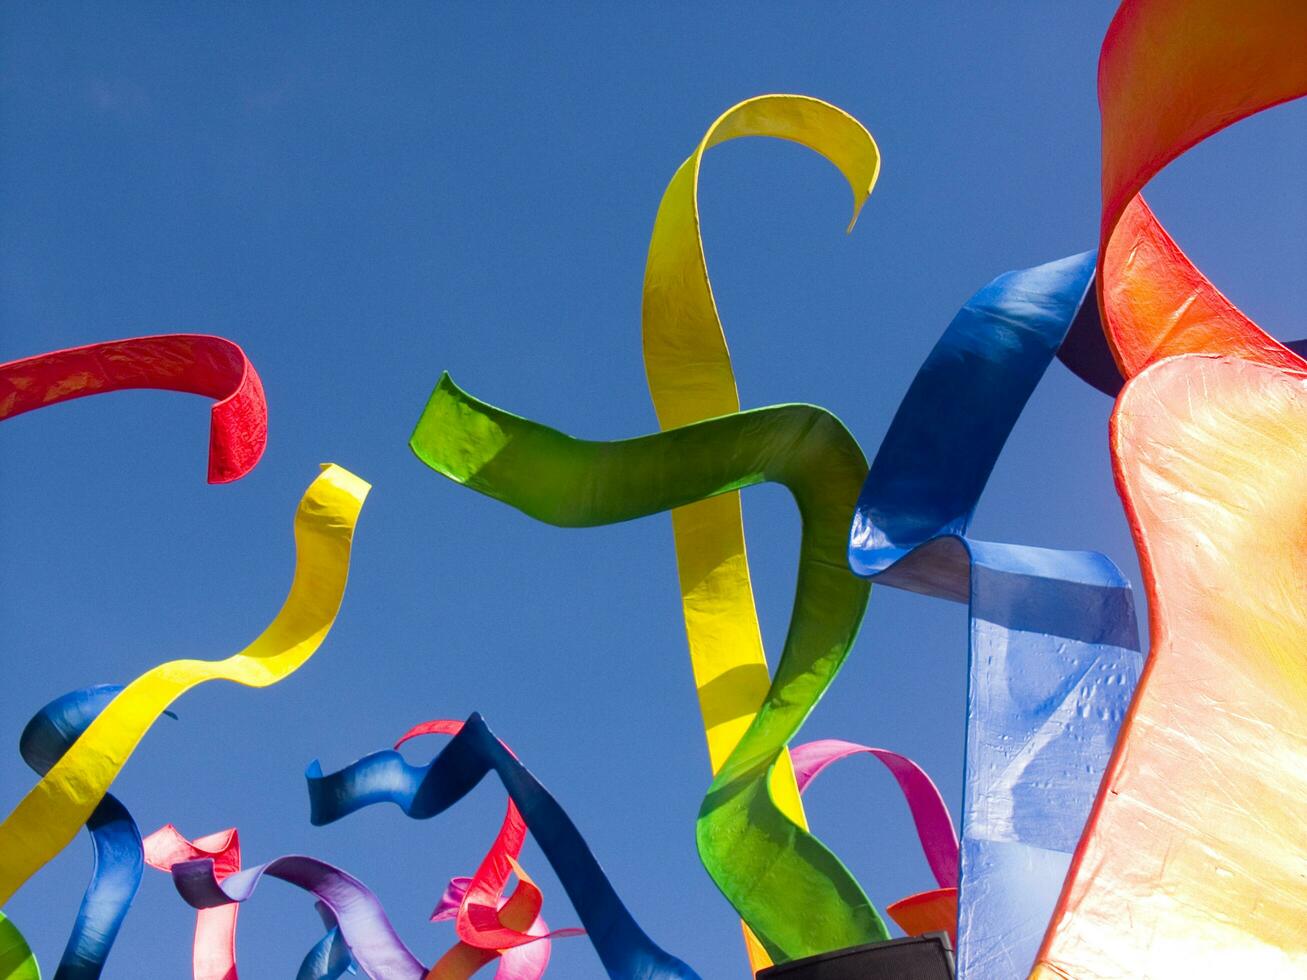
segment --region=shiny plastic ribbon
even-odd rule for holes
[[[57,761],[0,826],[0,904],[8,900],[25,881],[64,848],[94,810],[144,734],[170,703],[190,688],[207,680],[223,679],[258,688],[279,682],[300,667],[319,647],[333,623],[343,597],[353,531],[370,485],[339,466],[327,465],[306,491],[295,516],[296,569],[289,596],[275,619],[250,646],[222,661],[178,660],[159,665],[134,680],[98,714],[75,744]]]
[[[287,855],[261,865],[234,873],[219,881],[215,873],[213,859],[205,858],[174,864],[171,871],[178,891],[187,903],[198,909],[209,909],[248,900],[264,875],[283,880],[315,895],[332,913],[353,960],[366,975],[387,980],[423,980],[427,971],[395,932],[377,896],[357,879],[338,868],[314,858],[300,855]]]
[[[1030,968],[1136,683],[1141,663],[1131,588],[1111,561],[1099,553],[1059,551],[973,540],[966,533],[982,490],[1012,427],[1064,338],[1090,285],[1094,256],[1085,254],[1000,276],[970,298],[946,330],[913,381],[871,466],[854,519],[847,555],[855,573],[910,591],[969,604],[970,642],[958,935],[958,976],[1017,977]]]
[[[267,444],[267,409],[260,377],[239,346],[221,337],[195,334],[169,334],[111,341],[57,351],[0,364],[0,420],[71,399],[125,389],[157,389],[191,393],[217,399],[211,410],[208,482],[223,483],[239,479],[256,466]]]
[[[4,980],[41,980],[41,974],[35,957],[25,939],[12,921],[4,913],[0,911],[0,977]]]
[[[116,798],[106,793],[85,823],[92,840],[94,855],[92,873],[55,975],[55,980],[92,980],[100,976],[115,939],[138,891],[143,871],[142,840],[132,816]],[[108,703],[123,689],[120,685],[101,685],[67,693],[43,707],[29,722],[20,736],[19,747],[23,759],[38,775],[44,775],[62,757]]]
[[[143,844],[145,861],[152,867],[167,872],[178,863],[206,858],[212,860],[215,876],[219,881],[240,870],[241,862],[239,835],[234,827],[192,840],[187,839],[170,823],[144,838]],[[197,913],[192,956],[194,980],[236,980],[236,960],[235,947],[238,905],[233,904],[217,908],[201,910]]]
[[[324,776],[316,760],[306,770],[313,825],[329,824],[370,805],[389,801],[415,820],[437,816],[468,794],[490,770],[497,774],[566,891],[610,977],[639,977],[648,980],[689,980],[698,976],[680,960],[663,951],[645,934],[623,904],[574,824],[550,794],[490,731],[479,715],[474,714],[434,759],[425,766],[412,766],[396,751],[388,750],[371,754],[337,772]],[[355,945],[342,918],[339,926],[353,950]],[[362,969],[368,966],[356,955]]]
[[[409,442],[417,456],[442,475],[550,524],[572,527],[618,523],[768,481],[782,483],[795,496],[803,522],[795,605],[785,646],[767,697],[754,720],[713,781],[696,825],[700,856],[716,883],[775,959],[789,959],[889,937],[884,923],[851,874],[828,849],[779,810],[768,792],[768,777],[781,753],[833,679],[855,639],[870,587],[847,573],[844,564],[847,526],[867,464],[856,442],[835,416],[813,406],[789,405],[738,413],[635,439],[605,443],[578,440],[475,400],[445,376],[438,383]]]
[[[1300,976],[1307,970],[1307,845],[1300,816],[1307,793],[1307,631],[1302,602],[1301,481],[1307,425],[1306,363],[1251,322],[1196,269],[1148,209],[1138,191],[1168,163],[1204,138],[1250,115],[1307,93],[1307,4],[1272,0],[1230,4],[1215,0],[1126,0],[1109,26],[1098,67],[1103,136],[1100,307],[1107,340],[1126,382],[1112,419],[1113,466],[1140,555],[1150,602],[1152,641],[1149,661],[1039,956],[1034,976],[1047,979],[1098,976]]]
[[[959,846],[951,816],[938,789],[925,771],[908,757],[888,750],[828,738],[790,748],[798,789],[802,793],[820,773],[836,762],[853,755],[868,754],[880,761],[896,780],[913,816],[914,826],[931,870],[940,888],[913,895],[887,906],[887,911],[907,935],[919,935],[927,931],[947,930],[956,947],[957,897]]]
[[[853,191],[853,225],[879,174],[880,156],[874,140],[856,119],[830,104],[798,95],[765,95],[733,106],[710,126],[696,150],[677,171],[664,193],[655,221],[643,287],[643,347],[649,387],[661,428],[668,429],[739,411],[740,404],[730,358],[707,271],[698,212],[698,177],[703,155],[712,146],[743,136],[768,136],[794,141],[826,157],[845,177]],[[771,683],[751,588],[739,496],[729,492],[673,511],[672,518],[683,608],[692,666],[707,739],[712,772],[716,774],[751,722]],[[806,831],[807,827],[788,758],[783,752],[773,771],[771,793],[779,809]],[[745,931],[754,971],[771,964],[768,956]]]

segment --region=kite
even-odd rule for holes
[[[331,628],[343,597],[353,533],[369,485],[345,469],[328,463],[306,492],[295,515],[296,570],[289,595],[273,623],[245,649],[222,661],[179,660],[161,664],[134,680],[105,706],[76,741],[0,825],[0,903],[7,901],[22,884],[66,846],[105,795],[108,787],[151,725],[178,696],[199,683],[220,678],[256,688],[276,683],[295,671],[317,650]]]
[[[1307,626],[1302,605],[1301,472],[1307,457],[1307,363],[1251,322],[1194,267],[1145,204],[1139,192],[1165,165],[1208,136],[1258,111],[1307,94],[1307,5],[1263,0],[1233,5],[1214,0],[1125,0],[1108,28],[1098,68],[1104,156],[1098,290],[1104,334],[1125,385],[1110,421],[1113,466],[1144,571],[1152,634],[1150,657],[1037,960],[1034,977],[1045,979],[1110,975],[1300,975],[1307,966],[1307,845],[1300,818],[1307,789]]]
[[[599,957],[612,977],[643,977],[647,980],[697,980],[697,974],[682,962],[657,946],[641,929],[622,902],[574,824],[550,794],[491,731],[479,715],[473,714],[431,763],[413,767],[394,749],[374,753],[335,773],[324,775],[315,761],[307,769],[312,824],[324,826],[372,804],[391,802],[413,819],[426,819],[442,813],[473,789],[493,769],[563,885]],[[481,870],[497,864],[499,847],[495,847]],[[355,949],[343,918],[339,924],[347,942]],[[460,909],[470,904],[462,899]]]
[[[679,168],[664,193],[655,221],[644,279],[642,321],[644,360],[649,387],[661,427],[666,429],[740,411],[735,378],[707,272],[698,213],[698,176],[704,152],[719,143],[743,136],[769,136],[797,142],[826,157],[842,172],[853,191],[852,227],[879,174],[880,156],[873,138],[857,120],[832,105],[800,95],[768,95],[733,105],[711,125],[693,154]],[[713,774],[717,773],[746,730],[767,693],[771,681],[754,604],[738,493],[727,493],[671,511],[687,637]],[[769,788],[778,808],[803,830],[808,829],[787,754],[780,753]],[[770,958],[746,928],[746,942],[754,972],[770,964]]]
[[[193,334],[171,334],[110,341],[52,352],[0,364],[0,420],[76,398],[126,389],[159,389],[197,394],[217,399],[211,411],[208,483],[227,483],[242,478],[259,462],[267,442],[267,409],[260,377],[239,346],[221,337]]]

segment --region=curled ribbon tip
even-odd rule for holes
[[[191,393],[217,399],[211,410],[208,482],[223,483],[239,480],[257,464],[267,445],[267,407],[261,380],[239,345],[220,337],[196,334],[172,334],[122,339],[51,352],[0,364],[0,420],[71,399],[120,390],[155,389]]]
[[[140,676],[107,703],[78,739],[0,825],[0,902],[7,901],[22,884],[66,846],[106,793],[109,786],[148,729],[171,702],[197,684],[220,678],[255,688],[273,684],[292,674],[317,650],[331,628],[344,596],[353,531],[370,485],[343,468],[331,464],[312,482],[300,503],[295,519],[296,568],[290,592],[280,612],[266,630],[243,650],[221,661],[180,660],[162,664]]]

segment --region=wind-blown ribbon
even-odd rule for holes
[[[872,465],[854,516],[848,558],[855,573],[909,591],[969,603],[970,645],[958,935],[958,976],[1015,976],[1030,968],[1142,665],[1129,584],[1106,556],[977,541],[966,534],[985,482],[1013,425],[1065,336],[1090,284],[1094,256],[1087,254],[1000,276],[973,296],[956,316],[914,379]]]
[[[94,848],[93,870],[55,975],[55,980],[92,980],[100,976],[112,946],[138,890],[143,872],[142,842],[137,826],[127,810],[113,795],[106,793],[85,822]],[[64,755],[106,705],[122,690],[121,685],[101,685],[67,693],[41,709],[24,728],[19,743],[21,756],[38,775],[44,775]]]
[[[208,482],[223,483],[240,479],[256,465],[267,444],[267,409],[260,377],[239,346],[221,337],[195,334],[173,334],[123,339],[52,352],[0,364],[0,420],[71,399],[126,389],[158,389],[191,393],[218,399],[211,410]]]
[[[580,441],[473,399],[444,375],[434,391],[409,443],[419,458],[450,479],[511,505],[539,520],[561,526],[594,526],[633,519],[766,481],[780,482],[794,494],[803,522],[795,605],[784,650],[766,700],[713,782],[698,819],[697,838],[701,858],[717,884],[775,959],[788,959],[889,937],[883,922],[855,880],[832,853],[778,809],[768,793],[768,777],[781,752],[831,682],[852,645],[866,605],[869,586],[846,573],[844,558],[848,521],[867,463],[853,438],[834,416],[814,406],[790,405],[739,413],[639,438],[609,443]]]
[[[531,953],[512,957],[500,966],[501,980],[530,979],[526,976],[535,968],[542,974],[548,962],[551,935],[558,938],[583,934],[581,930],[567,929],[554,933],[541,928],[540,911],[543,899],[540,889],[517,862],[528,828],[511,797],[500,829],[489,851],[472,878],[453,878],[432,916],[432,921],[454,918],[459,942],[431,969],[430,980],[454,980],[469,975],[502,954],[529,945]],[[438,719],[413,726],[395,742],[395,750],[414,738],[430,734],[457,735],[464,725],[461,721]],[[519,886],[508,900],[502,894],[512,874],[518,875]],[[447,905],[456,891],[460,900],[452,911]]]
[[[1035,977],[1307,975],[1307,842],[1300,819],[1307,786],[1307,621],[1303,605],[1302,479],[1307,456],[1307,364],[1249,320],[1194,267],[1144,204],[1139,192],[1166,164],[1208,136],[1262,109],[1307,94],[1307,4],[1270,0],[1231,4],[1215,0],[1126,0],[1109,26],[1098,67],[1103,136],[1100,307],[1108,343],[1127,382],[1112,417],[1112,463],[1141,559],[1150,606],[1152,641],[1148,663],[1038,958]]]
[[[427,971],[398,936],[375,894],[357,879],[337,867],[308,856],[290,855],[229,875],[219,882],[211,858],[181,862],[172,866],[173,880],[182,898],[195,908],[207,909],[248,900],[264,875],[278,878],[313,894],[330,910],[353,959],[366,975],[387,980],[423,980]]]
[[[326,934],[308,953],[297,971],[296,980],[338,980],[347,973],[356,974],[357,970],[339,929],[335,915],[319,900],[315,907],[327,930]]]
[[[648,385],[663,430],[739,411],[740,405],[733,371],[706,268],[698,210],[698,177],[703,155],[710,147],[740,136],[769,136],[794,141],[826,157],[843,173],[854,194],[851,229],[879,174],[880,156],[873,138],[853,117],[820,100],[794,95],[766,95],[734,105],[711,125],[693,154],[681,165],[665,191],[655,221],[643,287],[643,346]],[[770,679],[752,593],[738,493],[727,493],[672,511],[672,518],[685,623],[712,771],[716,774],[749,725],[767,693]],[[780,810],[804,830],[807,826],[788,757],[782,752],[773,771],[771,794]],[[770,964],[770,959],[746,931],[754,972]]]
[[[179,863],[207,858],[213,862],[215,877],[220,881],[240,870],[241,860],[239,837],[235,827],[189,841],[170,823],[144,838],[143,844],[145,861],[152,867],[167,872]],[[197,914],[192,957],[194,980],[236,980],[235,940],[239,905],[233,904],[217,908],[200,910]]]
[[[801,744],[790,749],[798,789],[802,794],[820,773],[836,762],[856,754],[868,754],[880,761],[896,780],[912,814],[915,828],[925,856],[939,887],[934,890],[913,895],[888,906],[887,911],[909,936],[942,929],[948,931],[956,945],[957,896],[959,844],[950,814],[938,789],[925,771],[910,758],[889,750],[833,739],[825,739]]]
[[[689,967],[654,944],[626,909],[574,824],[555,800],[490,731],[480,716],[474,713],[429,765],[413,767],[393,749],[374,753],[337,772],[324,776],[316,760],[306,770],[313,825],[328,824],[370,805],[390,801],[414,819],[425,819],[443,812],[467,794],[492,770],[497,774],[564,887],[606,970],[614,978],[638,977],[647,980],[689,980],[698,976]],[[352,950],[356,948],[345,921],[337,911],[341,930]],[[363,970],[369,967],[356,955]]]
[[[40,971],[35,957],[22,934],[13,923],[4,913],[0,911],[0,977],[4,980],[41,980]]]
[[[327,464],[305,493],[295,516],[296,569],[288,599],[269,627],[245,649],[222,661],[178,660],[159,665],[133,681],[99,713],[75,743],[0,825],[0,904],[8,900],[26,880],[65,847],[93,811],[147,730],[172,701],[197,684],[221,678],[256,688],[278,682],[296,670],[317,650],[333,623],[343,597],[353,532],[369,485],[343,468]]]

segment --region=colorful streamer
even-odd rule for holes
[[[766,701],[714,780],[699,816],[697,836],[701,858],[720,888],[775,959],[782,960],[889,937],[883,921],[851,875],[831,852],[778,809],[768,793],[768,778],[776,760],[833,679],[854,641],[870,588],[844,571],[844,555],[849,515],[867,465],[858,445],[833,415],[812,406],[790,405],[739,413],[640,438],[610,443],[583,442],[477,401],[457,388],[447,375],[440,379],[409,443],[419,458],[448,478],[515,507],[538,520],[561,526],[592,526],[630,520],[766,481],[780,482],[793,493],[804,521],[795,606],[785,647]],[[790,913],[795,906],[808,910],[802,917]]]
[[[851,229],[879,174],[880,154],[872,137],[853,117],[820,100],[793,95],[767,95],[736,104],[715,121],[667,187],[657,212],[644,280],[642,321],[645,365],[651,396],[663,430],[740,411],[734,374],[706,268],[698,210],[698,177],[703,155],[710,147],[741,136],[769,136],[797,142],[829,159],[847,179],[854,195]],[[693,670],[714,776],[744,734],[767,693],[771,681],[754,604],[738,493],[728,493],[673,510],[672,518],[683,608]],[[772,773],[771,794],[780,810],[802,829],[808,829],[788,757],[783,751]],[[769,966],[770,959],[745,928],[753,971]]]
[[[473,714],[445,748],[426,766],[411,766],[393,749],[374,753],[337,772],[324,776],[316,760],[306,770],[313,825],[328,824],[371,805],[390,801],[413,819],[426,819],[442,813],[468,793],[492,770],[498,775],[564,887],[610,977],[638,977],[647,980],[693,980],[698,974],[653,943],[626,909],[574,824],[550,794],[493,734],[478,714]],[[352,950],[355,944],[341,918],[340,926]]]
[[[950,814],[938,789],[928,775],[910,758],[888,750],[828,738],[803,744],[790,749],[799,791],[804,792],[814,779],[833,763],[856,754],[869,754],[884,764],[894,777],[908,803],[922,849],[940,888],[913,895],[887,906],[887,911],[907,935],[919,935],[928,931],[947,931],[956,947],[959,844]]]
[[[276,618],[250,646],[222,661],[177,660],[157,666],[132,682],[100,712],[66,754],[57,761],[0,826],[0,905],[7,901],[26,880],[65,847],[93,811],[147,730],[172,701],[197,684],[221,678],[252,687],[263,687],[281,680],[300,667],[317,649],[331,627],[343,597],[353,532],[369,485],[343,468],[327,464],[305,493],[295,517],[296,567],[290,594]]]
[[[26,941],[13,922],[0,911],[0,980],[41,980],[41,975],[36,959]]]
[[[211,857],[173,864],[171,871],[178,891],[187,903],[198,909],[209,909],[248,900],[264,875],[281,879],[315,895],[332,913],[353,960],[366,975],[387,980],[423,980],[427,971],[398,936],[376,896],[362,882],[338,868],[314,858],[300,855],[287,855],[255,867],[234,873],[219,882]]]
[[[1138,191],[1165,165],[1202,139],[1256,112],[1307,93],[1307,5],[1271,0],[1229,5],[1215,0],[1126,0],[1109,26],[1098,69],[1104,148],[1100,302],[1107,341],[1127,382],[1112,418],[1113,467],[1141,558],[1150,605],[1152,641],[1149,661],[1037,961],[1035,978],[1102,976],[1307,976],[1307,847],[1299,814],[1307,794],[1307,627],[1303,612],[1300,525],[1306,363],[1251,322],[1194,267],[1148,209]]]
[[[100,976],[115,939],[138,891],[143,871],[142,843],[138,828],[127,810],[113,795],[106,793],[85,822],[94,848],[93,871],[55,975],[55,980],[92,980]],[[45,775],[122,689],[121,685],[101,685],[67,693],[43,707],[29,722],[21,734],[19,744],[21,757],[39,775]]]
[[[977,541],[966,536],[972,514],[1008,434],[1069,329],[1090,284],[1094,256],[1087,254],[1000,276],[973,296],[957,315],[914,379],[872,464],[854,517],[848,558],[855,573],[910,591],[969,604],[970,648],[958,935],[959,976],[1017,976],[1030,969],[1142,666],[1132,596],[1128,583],[1106,556]]]
[[[219,881],[240,870],[241,862],[239,835],[234,827],[192,840],[187,839],[170,823],[144,838],[143,845],[145,862],[157,869],[168,872],[178,863],[207,858],[213,862],[214,874]],[[236,958],[235,947],[238,905],[231,905],[201,910],[197,913],[192,956],[194,980],[236,980]]]
[[[309,951],[297,972],[296,980],[337,980],[346,974],[356,974],[357,970],[339,929],[335,915],[320,900],[314,905],[328,933]]]
[[[496,959],[500,961],[495,976],[497,980],[538,980],[546,971],[551,955],[550,932],[547,923],[537,915],[532,922],[525,917],[531,913],[523,902],[519,908],[512,907],[516,894],[508,899],[500,898],[497,905],[500,921],[511,927],[519,925],[529,936],[536,937],[536,941],[519,944],[503,950],[479,948],[461,940],[444,955],[429,971],[427,980],[462,980]],[[472,878],[458,877],[451,880],[432,916],[432,921],[456,920],[467,903],[468,891],[473,882]],[[519,867],[517,872],[524,883],[531,880]],[[563,930],[573,934],[583,934],[581,930]]]
[[[267,409],[260,377],[239,346],[221,337],[195,334],[170,334],[111,341],[57,351],[0,364],[0,420],[71,399],[126,389],[157,389],[190,393],[217,399],[211,413],[208,483],[227,483],[241,478],[255,466],[265,450],[267,437]]]

